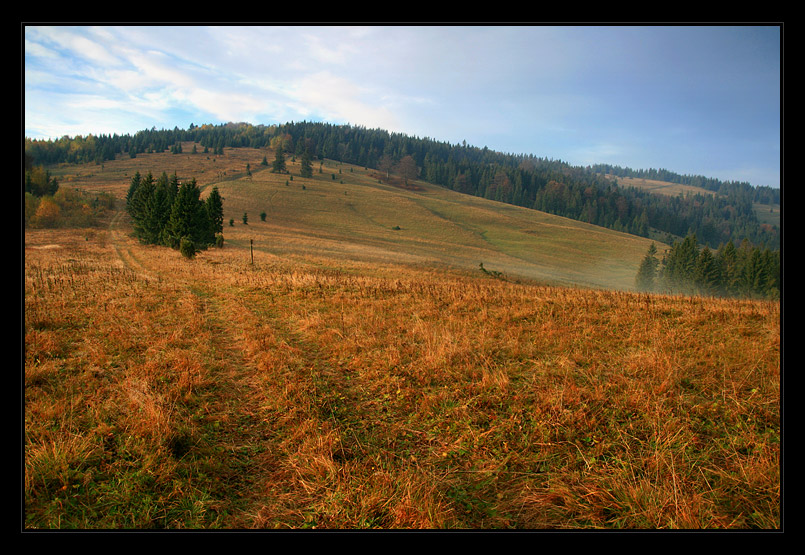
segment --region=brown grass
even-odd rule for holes
[[[780,303],[657,296],[506,282],[483,276],[385,262],[381,265],[305,254],[283,257],[258,250],[251,266],[246,245],[207,250],[189,262],[176,251],[134,243],[119,220],[106,232],[34,230],[25,234],[25,524],[30,528],[650,528],[780,528]]]

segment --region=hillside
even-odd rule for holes
[[[234,226],[223,229],[228,244],[241,247],[253,240],[255,249],[279,255],[339,256],[378,263],[403,261],[423,266],[453,268],[480,273],[479,265],[513,279],[524,279],[596,287],[631,289],[639,263],[650,244],[649,240],[528,209],[466,195],[419,181],[415,186],[404,188],[396,177],[387,180],[373,170],[330,161],[315,165],[313,179],[300,179],[298,161],[288,160],[289,174],[275,174],[261,164],[264,156],[270,161],[274,155],[270,150],[245,148],[227,149],[224,156],[192,154],[192,143],[183,144],[183,154],[154,153],[97,164],[71,165],[53,169],[63,186],[109,192],[122,199],[135,172],[175,173],[183,180],[194,176],[204,191],[216,184],[225,200],[225,221],[234,220]],[[248,225],[241,224],[244,212],[248,215]],[[258,217],[265,211],[265,223]],[[245,174],[247,163],[252,175]]]
[[[203,150],[218,154],[226,148],[283,149],[298,156],[307,151],[315,159],[335,160],[365,168],[399,167],[403,163],[423,181],[466,194],[545,212],[644,237],[662,238],[665,242],[695,233],[698,242],[714,250],[731,241],[737,245],[746,240],[756,247],[780,250],[781,229],[770,222],[768,210],[759,220],[757,206],[780,203],[780,191],[743,182],[726,182],[701,176],[685,176],[663,170],[634,170],[607,165],[581,167],[531,154],[507,154],[465,144],[456,144],[355,126],[308,122],[292,122],[280,125],[254,125],[245,123],[193,126],[186,130],[144,130],[131,135],[66,137],[53,141],[24,139],[26,163],[50,167],[62,163],[104,162],[156,152],[178,151],[181,144],[193,143]],[[696,186],[718,194],[683,196],[659,194],[635,187],[614,187],[606,175],[659,179]]]
[[[616,176],[609,174],[606,178],[616,180],[619,185],[626,187],[633,187],[653,193],[669,196],[690,195],[715,195],[715,192],[698,186],[646,178]],[[781,227],[781,204],[777,202],[768,202],[764,203],[754,202],[753,206],[759,223],[777,227]]]
[[[122,218],[101,229],[32,230],[25,233],[24,358],[24,525],[26,529],[391,529],[780,529],[782,521],[780,303],[676,297],[505,282],[474,271],[431,270],[381,243],[379,231],[367,240],[364,225],[344,226],[357,243],[270,228],[259,237],[272,242],[249,258],[247,226],[237,226],[222,249],[212,248],[190,261],[173,249],[138,244]],[[333,218],[310,210],[312,220]],[[439,251],[426,243],[428,257]]]
[[[289,160],[290,174],[272,174],[261,162],[271,151],[250,148],[226,149],[224,155],[194,154],[188,143],[181,154],[146,154],[95,164],[51,168],[62,187],[112,194],[121,200],[107,223],[93,228],[26,229],[24,237],[24,449],[23,520],[25,529],[781,529],[781,311],[779,302],[629,293],[649,240],[413,181],[383,180],[373,170],[327,161],[308,179],[300,179],[296,163]],[[186,260],[177,250],[137,242],[122,200],[136,171],[197,179],[205,193],[217,186],[225,201],[224,243]]]

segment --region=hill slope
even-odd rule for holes
[[[527,279],[585,286],[624,289],[632,288],[637,268],[649,245],[648,240],[540,212],[459,193],[419,181],[407,188],[393,178],[389,181],[370,169],[327,161],[316,167],[312,179],[300,178],[298,161],[288,160],[289,174],[276,174],[260,164],[263,157],[274,159],[270,151],[249,148],[227,149],[224,156],[191,155],[192,144],[186,144],[182,154],[140,154],[137,158],[108,161],[101,166],[65,167],[53,172],[62,179],[63,185],[110,191],[122,199],[134,172],[175,173],[182,179],[196,178],[204,191],[216,185],[224,198],[225,221],[234,220],[234,226],[225,226],[224,234],[230,246],[248,247],[252,240],[256,250],[289,256],[340,256],[367,262],[405,262],[422,266],[443,267],[478,272],[480,266],[513,279]],[[260,221],[260,212],[266,212],[266,222]],[[242,223],[244,212],[248,217],[248,226]]]
[[[311,180],[281,175],[259,170],[264,151],[238,149],[220,157],[155,154],[93,166],[60,168],[63,186],[111,192],[122,199],[133,171],[174,172],[183,180],[195,176],[206,192],[217,185],[226,199],[226,243],[189,261],[170,248],[142,244],[133,238],[122,209],[104,229],[26,229],[24,286],[25,528],[131,529],[372,528],[494,529],[581,528],[781,528],[780,304],[775,302],[639,294],[496,280],[480,272],[477,264],[519,277],[629,286],[631,269],[648,243],[640,239],[420,184],[379,183],[369,170],[325,163]]]

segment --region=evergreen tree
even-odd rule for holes
[[[145,201],[141,218],[140,226],[141,240],[149,244],[157,244],[162,243],[164,230],[170,213],[170,205],[168,202],[166,183],[159,183],[153,186],[153,190],[149,196]]]
[[[731,296],[738,293],[739,279],[738,253],[734,243],[730,240],[717,251],[716,259],[721,279],[721,289],[726,295]]]
[[[676,242],[672,245],[665,258],[663,272],[663,277],[665,284],[670,290],[675,291],[693,293],[694,275],[696,263],[698,256],[698,246],[695,234],[689,234],[680,242]]]
[[[155,189],[155,182],[150,171],[146,176],[140,179],[127,205],[128,211],[133,220],[135,231],[139,236],[138,229],[141,227],[145,212],[145,205],[149,200]]]
[[[306,148],[302,154],[301,163],[300,161],[301,166],[300,173],[301,177],[311,178],[313,174],[313,169],[311,156],[308,150]]]
[[[200,191],[194,178],[180,185],[175,201],[172,206],[170,215],[165,230],[166,245],[177,249],[182,238],[187,238],[199,248],[215,241],[210,239],[211,228],[204,203],[200,199]]]
[[[657,251],[656,247],[653,242],[649,248],[647,253],[641,263],[636,278],[636,288],[641,291],[650,291],[654,289],[656,275],[659,262],[655,256]]]
[[[281,145],[278,145],[275,152],[275,159],[272,165],[272,173],[285,173],[286,169],[286,165],[285,160],[284,153]]]
[[[133,202],[132,201],[139,186],[141,182],[141,177],[139,171],[137,171],[130,181],[130,185],[127,192],[126,199],[126,208],[129,214],[133,216],[132,211]]]
[[[705,246],[700,252],[696,260],[693,278],[699,293],[706,295],[715,295],[721,290],[721,278],[716,260],[709,248]]]
[[[224,216],[223,211],[223,200],[216,185],[212,190],[206,201],[205,205],[208,219],[210,223],[213,236],[218,233],[222,233],[223,229]]]

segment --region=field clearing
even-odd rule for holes
[[[449,218],[451,205],[435,196],[408,203],[412,213],[373,215],[377,229],[369,234],[366,225],[314,233],[317,224],[335,217],[321,206],[290,224],[282,212],[292,201],[272,204],[272,218],[263,224],[250,210],[249,224],[226,228],[224,249],[209,249],[190,261],[170,249],[137,244],[120,214],[107,228],[92,230],[34,230],[25,233],[25,483],[25,528],[178,528],[629,529],[777,529],[781,528],[780,303],[659,296],[493,279],[475,270],[428,266],[437,238],[409,239],[418,247],[401,256],[389,224],[425,228],[421,203]],[[469,233],[481,250],[487,238],[457,224],[451,234]],[[345,236],[356,237],[354,257],[341,256]],[[233,181],[224,196],[233,199],[250,184]],[[252,263],[248,243],[254,232],[259,244]],[[311,197],[288,193],[300,203]],[[360,196],[356,185],[345,196]]]
[[[700,194],[711,195],[716,194],[711,191],[698,187],[682,184],[651,179],[615,176],[606,176],[612,179],[616,179],[620,185],[628,187],[633,187],[646,190],[655,193],[673,196],[677,196],[681,194]]]

